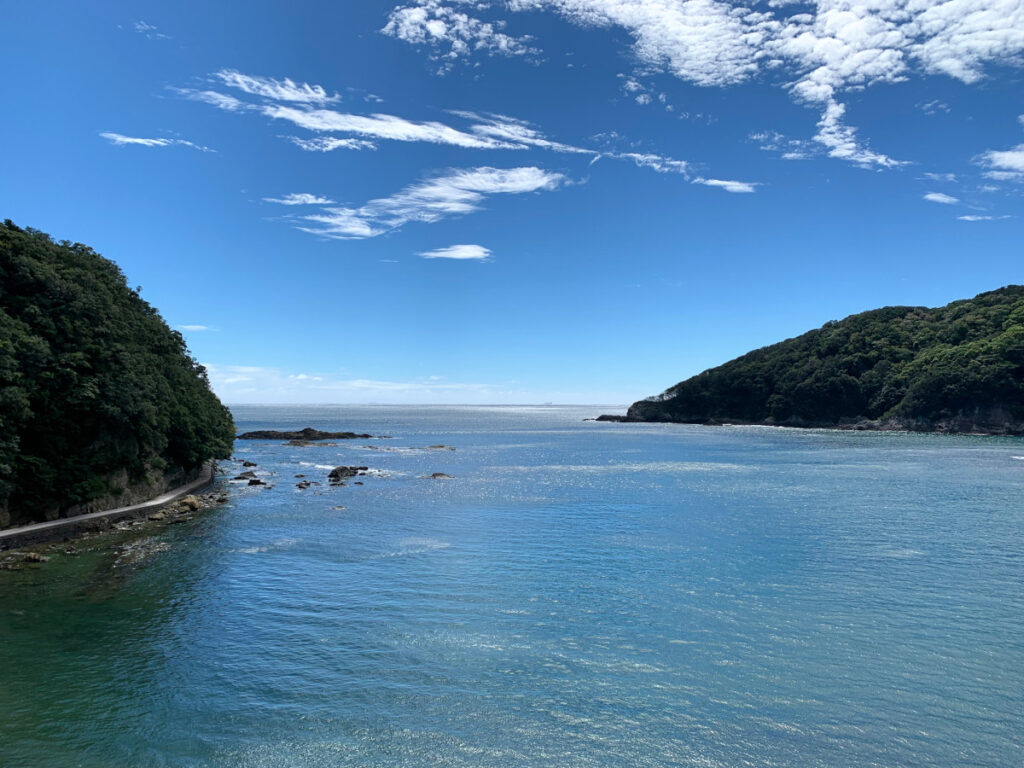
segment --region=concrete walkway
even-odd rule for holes
[[[215,464],[211,462],[205,466],[198,477],[189,483],[170,490],[150,500],[133,505],[46,522],[0,530],[0,551],[58,540],[67,540],[83,533],[104,530],[120,520],[139,518],[185,496],[206,488],[213,481]]]

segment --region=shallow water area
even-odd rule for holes
[[[601,407],[250,407],[233,408],[239,430],[320,428],[389,436],[296,447],[273,441],[238,441],[235,456],[251,461],[267,488],[229,483],[233,500],[181,525],[84,541],[79,553],[0,575],[0,765],[7,766],[910,766],[1020,766],[1024,680],[1024,439],[589,422]],[[326,474],[338,464],[372,470],[332,488]],[[322,484],[299,490],[297,473]]]

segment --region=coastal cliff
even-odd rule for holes
[[[0,527],[57,519],[138,502],[194,477],[207,460],[228,457],[235,433],[231,416],[210,389],[205,370],[189,354],[181,334],[169,328],[154,309],[127,285],[119,267],[82,244],[55,241],[40,231],[16,226],[9,220],[0,225]]]
[[[927,431],[954,433],[1024,434],[1024,286],[1012,285],[938,308],[893,306],[857,314],[771,346],[759,349],[678,383],[661,394],[634,403],[624,416],[604,416],[603,421],[671,422],[709,424],[734,423],[803,427]]]

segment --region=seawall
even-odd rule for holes
[[[136,504],[61,519],[0,530],[0,551],[48,542],[72,539],[82,534],[105,530],[121,520],[140,518],[180,498],[204,489],[212,484],[215,474],[215,462],[211,462],[203,468],[198,476],[189,482],[169,490],[158,496]]]

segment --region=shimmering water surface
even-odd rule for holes
[[[233,501],[183,525],[100,537],[80,544],[81,553],[0,575],[0,766],[1021,766],[1024,743],[1024,443],[1019,439],[583,422],[600,408],[234,408],[239,429],[320,427],[391,435],[390,439],[343,441],[334,446],[286,447],[277,442],[238,442],[236,456],[256,461],[271,489],[232,485]],[[373,467],[363,486],[295,488],[296,473],[321,481],[338,464]],[[437,471],[453,479],[423,479]]]

